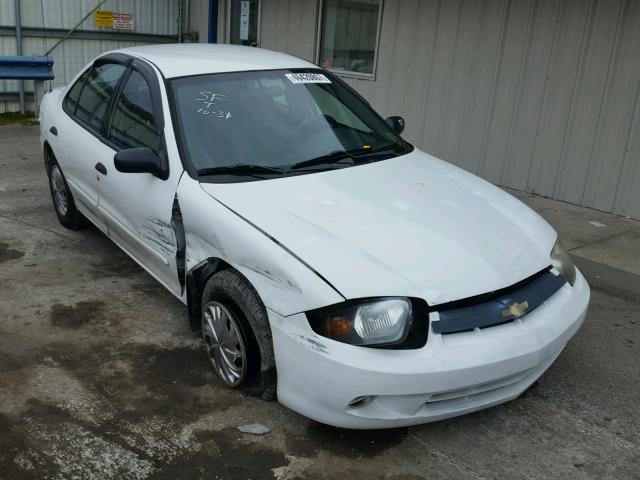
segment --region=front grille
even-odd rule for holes
[[[516,313],[509,313],[508,308],[514,304],[519,306],[526,315],[542,304],[562,287],[567,281],[560,275],[556,275],[548,268],[518,283],[507,288],[463,300],[432,307],[431,311],[437,311],[440,319],[432,322],[433,333],[448,334],[469,331],[479,328],[487,328],[510,322],[521,316]]]

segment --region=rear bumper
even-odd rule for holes
[[[312,331],[304,314],[283,317],[269,310],[278,374],[278,398],[282,404],[306,416],[323,423],[346,428],[386,428],[412,425],[439,420],[483,409],[515,398],[530,386],[553,362],[584,321],[590,296],[589,287],[579,271],[574,286],[565,285],[548,300],[531,313],[511,323],[475,331],[443,335],[430,332],[427,344],[422,349],[399,351],[354,347],[319,336]],[[357,397],[367,397],[358,404],[349,406]]]

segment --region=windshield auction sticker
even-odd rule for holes
[[[326,76],[322,74],[310,73],[290,73],[285,75],[291,82],[295,84],[308,83],[332,83]]]

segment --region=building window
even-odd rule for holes
[[[227,4],[228,8],[228,43],[239,45],[252,46],[259,46],[259,21],[261,0],[229,0]]]
[[[324,0],[323,4],[321,22],[321,34],[319,54],[319,63],[324,67],[339,72],[352,72],[357,74],[374,75],[378,32],[382,0]]]

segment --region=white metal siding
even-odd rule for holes
[[[407,119],[406,138],[423,149],[501,185],[640,219],[640,0],[386,0],[384,4],[376,80],[348,79],[383,115],[400,114]],[[318,0],[262,0],[261,45],[313,60],[315,51]]]
[[[177,19],[179,0],[107,0],[99,9],[134,14],[134,33],[158,35],[177,35],[178,28]],[[21,0],[22,27],[71,29],[90,11],[98,4],[98,0],[43,0]],[[52,82],[53,87],[64,85],[85,65],[94,58],[105,51],[145,44],[141,42],[130,41],[83,39],[69,38],[59,45],[53,53],[55,78]],[[23,36],[23,55],[42,55],[60,39]],[[15,28],[14,0],[0,0],[0,26]],[[0,55],[16,55],[16,46],[15,37],[0,37]],[[113,29],[95,26],[94,15],[90,15],[77,30],[118,32]],[[19,82],[11,80],[0,80],[0,92],[17,92]],[[0,113],[7,111],[17,111],[19,107],[17,102],[0,102]],[[25,92],[33,92],[33,82],[25,81]],[[27,109],[33,110],[33,102],[27,102]],[[43,5],[44,7],[44,25],[43,22]]]
[[[302,58],[310,59],[314,58],[316,23],[317,25],[317,4],[312,1],[286,0],[262,0],[261,13],[260,45],[270,49],[287,52]]]
[[[134,14],[134,32],[163,35],[177,35],[177,20],[178,0],[107,0],[99,9]],[[42,7],[44,6],[44,15],[46,27],[69,29],[76,25],[78,21],[98,4],[99,0],[21,0],[22,27],[43,27]],[[0,26],[15,26],[14,5],[14,0],[0,0]],[[96,27],[93,14],[78,28],[82,30],[102,30],[113,31],[104,27]]]

